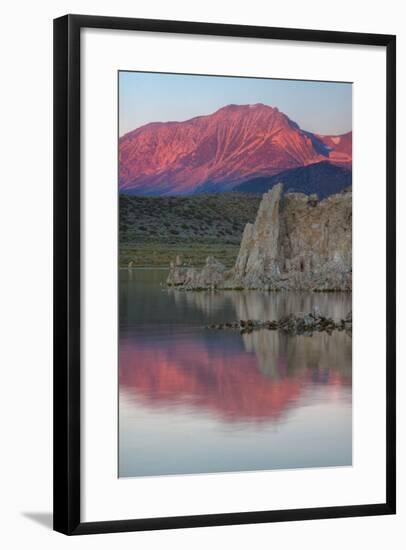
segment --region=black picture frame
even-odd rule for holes
[[[54,20],[54,457],[54,530],[70,535],[209,526],[394,514],[396,510],[396,395],[395,391],[396,377],[396,314],[395,199],[396,129],[396,37],[392,35],[354,33],[176,21],[76,15],[67,15]],[[80,31],[84,28],[94,28],[237,37],[373,46],[386,47],[386,215],[386,243],[387,247],[386,284],[387,311],[386,330],[386,499],[383,503],[298,509],[153,518],[81,523],[80,470],[81,423],[80,392],[81,306],[80,185]]]

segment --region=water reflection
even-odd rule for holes
[[[165,271],[157,270],[120,271],[120,365],[119,374],[120,396],[120,475],[144,475],[346,464],[351,463],[351,338],[345,332],[316,333],[312,336],[291,336],[275,331],[262,330],[242,335],[232,330],[212,331],[204,328],[206,324],[238,319],[274,319],[291,312],[308,311],[317,306],[323,314],[338,318],[345,316],[351,307],[351,296],[347,294],[313,294],[242,292],[184,292],[163,290],[160,285],[166,275]],[[196,454],[178,437],[199,430],[200,439],[194,443],[197,450],[201,445],[211,449],[210,462]],[[298,440],[303,442],[293,455],[291,445]],[[246,446],[255,433],[254,447],[248,452]],[[326,430],[325,419],[329,419],[329,431]],[[161,453],[161,459],[157,460],[154,453]],[[281,440],[275,450],[276,438]],[[277,426],[278,436],[273,433]]]
[[[152,406],[182,405],[183,403],[207,410],[228,420],[264,420],[278,417],[294,405],[309,384],[351,385],[350,361],[345,367],[345,360],[351,358],[349,337],[341,332],[334,338],[320,333],[312,338],[287,336],[276,332],[260,331],[242,337],[243,345],[233,342],[239,335],[216,335],[206,340],[194,334],[185,333],[178,338],[162,337],[158,345],[156,339],[146,336],[141,339],[122,339],[120,346],[120,386],[142,398]]]
[[[248,334],[241,335],[246,350],[254,352],[256,356],[258,366],[262,373],[272,377],[280,375],[280,370],[274,367],[282,361],[285,366],[283,376],[294,376],[297,371],[304,368],[313,370],[313,377],[317,379],[318,373],[323,373],[322,378],[331,377],[338,377],[346,384],[351,384],[351,358],[352,352],[351,345],[352,341],[350,336],[344,332],[337,332],[330,336],[326,333],[314,333],[312,337],[306,336],[292,336],[276,331],[261,330]]]
[[[228,320],[243,319],[252,319],[263,320],[276,319],[289,313],[308,312],[317,307],[322,314],[338,319],[345,316],[351,308],[351,293],[345,293],[278,292],[242,291],[220,291],[182,292],[171,288],[168,292],[176,306],[182,308],[186,307],[199,310],[210,318],[216,311],[221,311],[228,315],[233,314],[233,318]]]

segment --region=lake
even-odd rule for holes
[[[209,324],[242,319],[270,320],[290,313],[309,312],[317,306],[321,313],[337,319],[345,317],[352,306],[350,293],[312,293],[241,291],[187,292],[162,287],[168,270],[148,269],[119,270],[119,473],[120,477],[342,466],[352,465],[352,338],[344,332],[316,333],[311,336],[294,336],[275,331],[262,330],[242,335],[236,330],[211,330],[204,327]]]

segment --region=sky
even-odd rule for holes
[[[311,81],[189,75],[119,71],[119,136],[151,122],[183,121],[198,116],[212,113],[228,104],[248,104],[263,103],[272,107],[276,107],[299,125],[302,129],[316,133],[335,135],[347,132],[352,129],[352,84],[346,83]]]

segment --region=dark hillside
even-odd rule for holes
[[[207,256],[213,254],[228,265],[232,265],[237,255],[245,223],[254,222],[261,197],[260,195],[239,193],[223,193],[221,194],[203,194],[186,197],[147,197],[120,195],[120,265],[125,266],[131,261],[136,265],[157,265],[168,266],[170,261],[178,253],[198,264],[203,264]]]
[[[333,194],[338,193],[352,185],[352,173],[349,169],[326,162],[319,163],[282,172],[274,176],[255,178],[240,184],[234,188],[234,191],[248,193],[264,193],[278,183],[284,183],[284,192],[299,192],[307,194],[316,194],[322,199]]]

